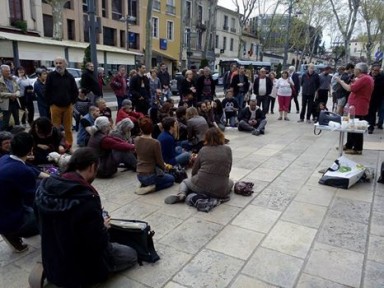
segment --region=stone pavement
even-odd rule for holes
[[[167,195],[177,192],[178,184],[166,190],[142,196],[136,196],[133,192],[138,183],[133,172],[118,172],[115,178],[108,180],[96,180],[94,184],[100,193],[104,207],[109,210],[112,217],[147,220],[155,231],[155,246],[161,258],[157,263],[140,266],[114,276],[107,282],[96,287],[132,287],[136,288],[155,287],[175,288],[198,287],[236,288],[285,287],[384,287],[384,185],[376,182],[358,184],[347,190],[318,185],[319,170],[332,164],[337,157],[338,133],[323,132],[318,136],[313,135],[313,125],[297,123],[298,114],[290,114],[291,121],[277,121],[275,115],[269,115],[266,135],[255,136],[229,128],[225,133],[233,152],[233,164],[231,176],[234,180],[244,179],[255,182],[255,192],[250,198],[232,194],[231,200],[217,207],[210,213],[199,212],[184,204],[166,205],[163,201]],[[27,287],[28,274],[36,261],[40,258],[39,237],[25,240],[31,246],[28,252],[14,255],[3,241],[0,242],[0,287]],[[363,150],[363,156],[348,156],[358,162],[377,170],[384,157],[384,151]],[[381,141],[384,147],[383,130],[376,130],[374,135],[365,135],[365,141]]]

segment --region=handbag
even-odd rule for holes
[[[116,242],[120,244],[126,245],[132,248],[137,252],[138,260],[139,265],[142,266],[143,261],[151,263],[154,263],[160,259],[160,258],[155,249],[153,241],[153,236],[155,233],[147,222],[136,220],[115,219],[111,219],[109,233],[111,242]]]
[[[172,175],[175,179],[176,184],[177,183],[181,183],[184,179],[188,178],[188,176],[184,168],[178,164],[169,169],[168,173]]]
[[[254,193],[253,189],[254,183],[250,182],[242,181],[238,181],[240,182],[236,182],[234,186],[234,190],[235,194],[238,194],[244,196],[250,196]]]

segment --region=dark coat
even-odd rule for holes
[[[239,121],[243,120],[247,122],[248,122],[251,117],[251,112],[249,108],[250,107],[245,107],[240,111],[238,115],[238,119]],[[258,107],[256,109],[256,115],[255,120],[257,120],[258,121],[266,118],[265,115],[262,110]]]
[[[60,75],[57,71],[53,71],[48,74],[45,86],[45,97],[50,105],[55,105],[61,107],[65,107],[75,103],[77,99],[78,95],[78,89],[74,78],[66,69],[63,75]]]
[[[268,77],[266,77],[266,92],[265,96],[266,96],[270,95],[272,91],[273,85],[273,84],[272,80]],[[259,82],[260,78],[258,77],[257,77],[254,82],[253,87],[253,93],[258,96],[263,96],[265,95],[258,95],[259,87]]]
[[[240,88],[238,85],[240,82],[240,75],[238,74],[234,76],[230,85],[233,89],[233,95],[236,96],[239,92]],[[244,76],[244,86],[243,92],[246,94],[248,92],[250,84],[247,76],[245,74]]]
[[[170,84],[170,76],[168,71],[165,71],[163,72],[160,70],[157,75],[157,76],[160,80],[162,87],[163,89],[164,87],[165,86],[169,86]]]
[[[102,215],[102,208],[99,196],[92,186],[86,183],[82,177],[75,173],[67,173],[62,177],[52,176],[43,180],[36,193],[35,203],[40,225],[42,258],[44,270],[48,281],[58,286],[77,287],[106,280],[108,273],[108,264],[110,260],[106,255],[109,242],[108,233]],[[69,179],[78,177],[78,181]]]
[[[196,82],[196,89],[197,101],[199,101],[203,100],[203,96],[204,80],[206,77],[203,75],[199,77]],[[215,87],[216,89],[215,83],[211,75],[210,74],[208,78],[209,78],[211,82],[211,95],[209,95],[212,100],[215,93]]]
[[[102,94],[97,77],[95,76],[94,76],[93,72],[87,69],[83,72],[83,73],[81,77],[81,87],[91,92],[96,96],[101,96]]]
[[[320,86],[320,80],[319,75],[315,72],[312,73],[314,74],[310,74],[307,72],[304,74],[303,75],[301,81],[302,91],[302,95],[314,95]]]

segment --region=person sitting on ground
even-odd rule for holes
[[[188,141],[189,141],[188,145],[187,150],[192,150],[193,153],[198,153],[198,151],[202,148],[204,141],[205,134],[209,127],[207,122],[204,117],[198,115],[198,110],[194,107],[189,107],[186,112],[187,124]]]
[[[77,145],[80,147],[86,147],[90,137],[93,132],[92,127],[94,124],[95,119],[100,116],[100,112],[99,108],[94,106],[90,106],[88,114],[81,118],[77,135]]]
[[[219,199],[229,200],[228,198],[234,183],[229,177],[232,166],[232,152],[230,147],[224,144],[225,140],[224,135],[218,128],[213,127],[208,129],[205,135],[204,146],[199,152],[192,169],[192,177],[184,180],[180,183],[178,195],[169,195],[165,200],[165,204],[173,204],[179,202],[183,202],[189,193],[194,193]]]
[[[80,89],[79,90],[79,94],[73,108],[73,116],[75,120],[75,131],[78,131],[80,119],[84,116],[89,112],[89,108],[92,104],[90,99],[87,96],[88,92],[86,89],[82,88]]]
[[[215,99],[212,103],[212,108],[214,116],[215,121],[217,124],[220,130],[223,132],[225,131],[225,120],[226,120],[223,109],[222,102],[219,100],[221,99]]]
[[[13,137],[11,141],[11,154],[0,158],[0,215],[0,233],[2,237],[10,246],[16,252],[23,252],[27,250],[28,246],[24,244],[21,237],[30,237],[38,234],[39,232],[35,215],[32,207],[34,202],[36,187],[36,172],[26,164],[27,157],[32,153],[33,143],[33,139],[31,135],[25,132],[21,132]]]
[[[175,180],[173,176],[164,172],[165,168],[165,164],[162,155],[161,146],[159,141],[152,138],[153,123],[149,117],[146,116],[139,119],[139,125],[142,135],[136,138],[135,141],[137,157],[137,177],[141,185],[142,186],[136,189],[135,193],[141,195],[167,188],[173,185]]]
[[[134,135],[138,135],[139,133],[138,123],[138,119],[144,116],[144,114],[143,113],[134,111],[133,108],[132,101],[128,99],[126,99],[122,101],[122,106],[117,113],[116,118],[116,124],[120,122],[123,119],[128,118],[133,122],[135,126],[132,132],[133,132]]]
[[[187,140],[187,127],[186,112],[187,108],[183,106],[179,106],[176,111],[176,117],[178,124],[179,131],[178,132],[178,141],[183,141]]]
[[[65,146],[65,141],[63,136],[61,132],[57,128],[53,126],[52,122],[48,118],[44,117],[39,117],[32,122],[31,128],[29,132],[32,136],[34,141],[33,150],[34,159],[30,162],[35,165],[40,165],[49,164],[47,157],[49,153],[53,152],[57,152],[63,155],[66,151]]]
[[[237,113],[239,109],[239,105],[237,99],[233,97],[233,93],[232,89],[228,89],[226,93],[226,98],[221,102],[223,109],[224,113],[223,117],[224,115],[225,126],[229,126],[233,128],[236,127],[236,121]]]
[[[110,178],[115,174],[120,163],[124,163],[125,167],[135,171],[137,162],[133,152],[135,148],[135,145],[129,143],[119,138],[109,135],[112,127],[107,117],[101,116],[96,119],[93,128],[95,132],[93,133],[88,142],[88,147],[94,148],[97,152],[100,158],[100,164],[97,173],[97,177],[104,178]]]
[[[239,114],[238,117],[239,122],[238,127],[238,131],[245,131],[252,132],[252,134],[257,136],[265,133],[265,128],[267,121],[263,111],[256,104],[256,99],[252,97],[249,102],[249,106],[242,109]]]
[[[114,129],[110,134],[110,135],[121,139],[131,144],[135,143],[132,137],[132,129],[134,128],[134,124],[129,118],[125,118],[118,122]]]
[[[105,281],[109,273],[122,271],[131,267],[137,263],[137,252],[130,247],[113,242],[108,233],[109,223],[109,217],[103,218],[103,212],[100,197],[95,188],[91,185],[97,175],[99,160],[99,156],[95,150],[90,148],[80,148],[75,151],[70,160],[66,171],[61,177],[53,176],[44,180],[37,190],[35,200],[40,227],[42,245],[41,250],[44,273],[50,283],[62,287],[87,287],[94,283]]]
[[[190,156],[190,152],[183,152],[182,147],[176,145],[175,137],[174,136],[177,132],[178,128],[176,119],[173,117],[167,117],[162,120],[162,124],[163,130],[157,138],[161,145],[162,155],[165,163],[169,164],[174,165],[178,164],[182,166],[187,166],[189,162]]]
[[[12,133],[11,133],[7,131],[0,131],[0,158],[5,155],[7,155],[10,153],[11,147],[11,140],[13,136]]]
[[[107,117],[112,127],[113,125],[112,112],[110,108],[108,107],[107,106],[106,101],[102,98],[98,98],[96,101],[96,106],[99,108],[100,112],[100,116],[104,116]]]

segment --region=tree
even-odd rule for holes
[[[232,0],[232,3],[236,6],[235,10],[237,14],[240,28],[239,42],[238,57],[240,59],[242,55],[243,47],[245,42],[243,39],[243,35],[244,29],[247,25],[249,21],[249,19],[255,8],[255,5],[258,0]],[[241,1],[241,5],[240,7],[240,3]]]
[[[153,29],[152,24],[152,18],[153,0],[148,0],[147,7],[147,11],[146,32],[145,51],[145,65],[148,67],[152,67],[152,33]]]
[[[46,0],[44,1],[52,7],[52,11],[53,31],[53,39],[62,41],[63,37],[63,14],[64,4],[69,0]]]
[[[361,9],[361,15],[365,21],[367,37],[366,41],[367,61],[370,65],[372,61],[372,51],[375,47],[375,43],[379,42],[380,38],[383,32],[381,29],[384,24],[384,3],[380,0],[362,0]]]
[[[345,51],[345,62],[350,62],[350,51],[349,47],[351,38],[354,31],[355,26],[357,19],[357,15],[361,5],[362,0],[353,0],[341,1],[329,0],[332,7],[333,13],[336,19],[337,25],[343,38],[344,45]]]
[[[85,70],[86,69],[86,65],[88,62],[92,62],[91,57],[91,45],[88,45],[84,51],[84,54],[82,66],[82,70]]]

